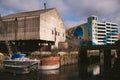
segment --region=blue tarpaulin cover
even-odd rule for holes
[[[27,55],[23,54],[14,53],[11,58],[12,59],[19,58],[23,58]]]

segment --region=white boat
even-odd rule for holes
[[[25,55],[26,54],[13,54],[11,58],[12,59],[7,60],[3,60],[4,66],[4,70],[10,72],[18,74],[22,74],[29,73],[29,72],[34,70],[38,68],[39,66],[40,60],[26,58]]]

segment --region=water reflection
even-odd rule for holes
[[[101,70],[99,64],[77,64],[75,65],[63,66],[59,69],[55,70],[38,71],[30,73],[31,74],[21,75],[14,75],[10,73],[2,72],[0,72],[0,79],[3,80],[118,80],[120,79],[119,76],[120,71],[116,70],[118,71],[116,71],[113,67],[113,69],[110,70],[112,71],[106,71],[104,70],[101,74],[100,72]],[[117,67],[116,65],[115,67]],[[120,70],[120,68],[118,69]]]

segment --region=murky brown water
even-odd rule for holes
[[[100,69],[100,68],[99,64],[77,64],[73,65],[63,66],[59,69],[55,70],[51,70],[32,72],[29,74],[21,75],[23,74],[19,75],[16,75],[2,71],[0,71],[0,80],[120,80],[120,76],[119,78],[120,72],[120,68],[117,64],[109,71],[103,70],[105,69]],[[101,70],[101,74],[100,72]]]

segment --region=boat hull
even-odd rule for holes
[[[21,74],[26,74],[30,72],[29,68],[25,67],[17,67],[5,66],[4,69],[4,71],[12,73]]]
[[[47,70],[50,69],[57,69],[61,66],[58,64],[54,64],[56,65],[48,65],[40,66],[39,69]]]
[[[4,66],[4,71],[5,71],[18,74],[25,74],[30,72],[31,71],[38,69],[39,64],[40,60],[29,60],[25,61],[19,60],[5,60],[4,62],[3,60]]]
[[[40,64],[39,69],[44,70],[58,69],[60,66],[60,62],[59,57],[50,57],[46,58],[42,58],[40,61]]]

